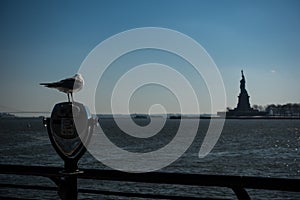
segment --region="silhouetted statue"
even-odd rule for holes
[[[245,86],[245,78],[243,72],[243,70],[241,70],[242,78],[240,81],[240,86],[241,92],[245,92],[246,91]]]
[[[244,75],[243,70],[241,70],[242,79],[240,81],[240,90],[241,88],[240,95],[238,97],[238,104],[236,110],[237,111],[246,112],[251,111],[251,109],[249,101],[249,96],[246,89],[245,88],[245,81],[246,83]]]
[[[238,102],[237,107],[231,110],[230,108],[226,114],[228,116],[259,116],[266,115],[266,112],[259,112],[258,110],[251,108],[249,100],[250,96],[249,96],[245,86],[246,80],[245,82],[245,77],[242,69],[241,71],[241,75],[242,77],[240,81],[240,93],[238,97]]]

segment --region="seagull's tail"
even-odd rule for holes
[[[54,83],[40,83],[40,85],[44,85],[43,86],[51,88],[56,87],[56,84]]]

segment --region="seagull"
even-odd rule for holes
[[[49,88],[53,88],[58,90],[67,94],[68,98],[68,102],[70,102],[70,96],[68,95],[71,95],[72,102],[74,101],[73,98],[73,92],[77,92],[82,89],[82,88],[84,84],[83,76],[82,78],[81,74],[75,74],[73,77],[61,80],[57,82],[49,83],[41,83],[39,84]]]

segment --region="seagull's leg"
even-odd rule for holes
[[[71,94],[71,98],[72,102],[74,102],[73,95],[72,91],[70,94]]]
[[[68,102],[70,102],[69,92],[68,94],[67,92]]]

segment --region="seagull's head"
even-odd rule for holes
[[[83,80],[83,78],[81,74],[77,73],[74,75],[75,80],[76,79],[79,80]]]

